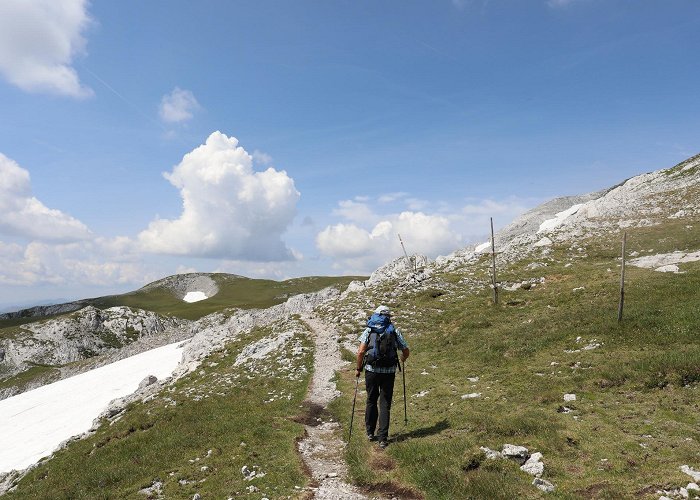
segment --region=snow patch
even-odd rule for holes
[[[678,266],[674,264],[670,264],[670,265],[661,266],[661,267],[655,269],[655,271],[660,272],[668,272],[677,273],[679,272],[679,268]]]
[[[190,303],[196,302],[210,298],[203,292],[201,291],[190,291],[183,297],[183,301]]]
[[[653,269],[662,272],[678,272],[677,264],[700,261],[700,251],[689,253],[678,251],[670,253],[646,256],[637,258],[629,261],[629,264],[638,267]]]
[[[566,210],[556,213],[554,218],[546,220],[540,224],[537,234],[544,232],[550,231],[562,225],[567,218],[572,215],[576,213],[584,204],[576,204]]]
[[[75,376],[0,401],[0,435],[3,441],[0,447],[0,473],[24,469],[56,450],[64,440],[89,430],[94,420],[108,405],[114,399],[133,393],[145,377],[152,375],[160,379],[167,378],[172,374],[182,357],[182,341],[157,348]]]
[[[491,242],[489,241],[476,246],[475,251],[475,253],[480,253],[484,252],[491,247]]]
[[[544,237],[534,244],[533,246],[536,247],[551,246],[553,243],[551,239],[547,237]]]

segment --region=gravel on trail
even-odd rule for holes
[[[311,315],[302,318],[311,329],[315,341],[314,373],[305,404],[316,409],[320,417],[305,425],[306,437],[298,442],[298,450],[310,472],[315,485],[312,489],[316,499],[329,500],[357,500],[370,498],[361,493],[358,488],[346,482],[347,468],[343,455],[345,445],[338,435],[340,425],[324,416],[323,411],[331,401],[340,395],[333,380],[335,372],[345,365],[340,356],[339,344],[333,330]]]

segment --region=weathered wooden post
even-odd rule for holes
[[[493,298],[494,304],[498,305],[498,292],[496,274],[496,263],[495,242],[493,224],[493,220],[494,219],[490,218],[491,230],[491,242],[492,250],[491,254],[492,258],[492,278]]]
[[[626,242],[626,232],[623,233],[622,248],[621,275],[620,280],[620,297],[618,311],[618,323],[622,321],[623,314],[624,300],[624,294],[625,272],[625,264]]]
[[[404,244],[404,243],[399,233],[397,233],[399,239],[404,253],[406,259],[410,267],[410,265],[411,261],[407,254]],[[417,263],[418,262],[414,263],[414,272],[417,272]]]

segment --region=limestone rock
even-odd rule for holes
[[[138,389],[143,389],[150,385],[154,384],[158,381],[157,377],[153,375],[149,375],[143,379],[138,385]]]
[[[531,475],[538,477],[543,473],[544,469],[544,465],[541,461],[543,455],[539,452],[535,452],[527,460],[520,468],[525,472]]]
[[[681,471],[688,475],[692,477],[693,481],[698,482],[700,482],[700,471],[698,471],[692,468],[687,465],[682,465],[680,468]]]
[[[548,493],[552,492],[555,490],[555,486],[550,482],[546,480],[539,478],[535,478],[532,484],[542,491]]]
[[[528,449],[524,447],[510,444],[504,444],[501,454],[507,458],[512,459],[521,464],[521,465],[525,463],[529,456]]]
[[[503,458],[503,455],[499,452],[495,450],[493,450],[487,447],[481,446],[480,448],[485,454],[487,459],[493,460]]]

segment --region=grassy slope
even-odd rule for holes
[[[279,281],[246,278],[232,275],[212,274],[220,288],[220,292],[209,299],[193,303],[184,302],[166,288],[156,288],[144,291],[140,290],[125,294],[84,300],[85,304],[89,304],[99,308],[106,308],[116,306],[125,306],[153,311],[160,314],[194,320],[211,313],[229,308],[264,308],[284,302],[289,296],[317,291],[329,286],[337,285],[343,290],[355,277],[305,277]],[[12,387],[22,387],[39,379],[49,383],[59,378],[59,366],[35,366],[8,379],[0,363],[0,389]],[[9,339],[24,333],[20,325],[33,322],[40,323],[59,318],[70,318],[80,312],[73,312],[55,316],[36,318],[19,318],[7,320],[0,320],[0,339]],[[121,347],[120,343],[115,343],[115,347]]]
[[[9,497],[41,499],[108,498],[147,498],[136,493],[156,480],[164,482],[163,493],[166,498],[191,498],[198,492],[205,498],[223,498],[245,496],[249,498],[277,497],[295,494],[306,482],[301,462],[296,453],[295,442],[303,433],[303,426],[293,420],[306,393],[313,361],[312,345],[302,322],[257,329],[230,342],[223,351],[212,354],[197,371],[185,377],[150,401],[133,405],[123,418],[110,425],[106,423],[91,437],[75,442],[29,473]],[[270,370],[273,375],[268,377],[254,376],[244,367],[232,366],[242,348],[260,338],[285,331],[294,328],[296,344],[304,347],[303,355],[293,356],[289,350],[284,355],[293,360],[290,365],[269,360],[259,365]],[[245,481],[240,469],[245,465],[267,475],[252,481]],[[260,491],[249,494],[248,486],[255,486]]]
[[[409,426],[404,428],[401,380],[397,379],[391,430],[397,441],[384,454],[360,439],[350,445],[347,455],[356,481],[376,490],[404,487],[422,492],[428,498],[535,498],[542,495],[514,462],[484,460],[480,445],[500,450],[506,442],[544,453],[545,477],[558,487],[554,497],[657,498],[656,489],[684,487],[691,479],[679,471],[679,465],[700,466],[699,388],[700,376],[700,263],[680,265],[685,274],[670,275],[628,266],[624,323],[617,325],[619,241],[588,241],[575,248],[555,248],[549,257],[537,259],[549,263],[547,267],[526,271],[527,260],[502,271],[499,280],[512,282],[545,276],[545,283],[528,291],[502,292],[501,305],[492,306],[488,287],[472,293],[459,283],[469,271],[442,275],[444,296],[430,291],[389,296],[388,289],[371,298],[372,302],[387,302],[397,311],[396,322],[403,329],[413,350],[408,366]],[[628,250],[651,255],[677,249],[700,250],[700,235],[686,220],[632,232],[628,241]],[[344,397],[335,406],[336,416],[346,424],[350,413],[353,378],[348,371],[341,376]],[[484,258],[473,276],[486,282],[488,261]],[[594,341],[603,343],[599,349],[568,353]],[[578,400],[572,403],[563,403],[564,393],[576,393]],[[461,394],[481,392],[481,398],[463,400]],[[362,421],[363,405],[359,403],[355,421]],[[575,411],[567,414],[556,411],[565,404]],[[429,391],[425,397],[410,397],[422,391]],[[481,377],[475,384],[466,378]]]
[[[92,299],[91,303],[97,307],[103,308],[121,305],[142,308],[162,314],[195,320],[208,314],[228,308],[265,308],[284,302],[291,295],[314,292],[333,285],[346,286],[354,279],[363,279],[356,277],[312,277],[296,278],[284,281],[245,278],[221,274],[212,275],[220,288],[219,293],[206,300],[187,304],[168,290],[161,288],[144,291],[140,290],[128,294]]]
[[[220,289],[219,293],[207,300],[191,303],[184,302],[169,290],[162,288],[142,289],[124,294],[87,299],[82,302],[102,309],[117,306],[127,306],[151,311],[161,314],[194,320],[209,314],[229,308],[240,308],[245,309],[269,307],[283,302],[293,295],[318,291],[326,287],[337,285],[344,289],[352,280],[365,278],[348,276],[326,277],[305,277],[279,281],[260,279],[255,279],[223,274],[212,274]],[[0,338],[13,332],[19,325],[39,321],[45,321],[48,317],[39,318],[20,318],[0,320]],[[71,313],[49,317],[54,318],[71,314]]]

